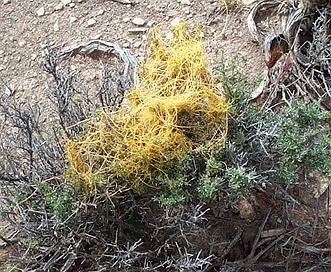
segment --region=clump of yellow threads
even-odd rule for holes
[[[87,193],[93,193],[95,186],[108,186],[106,189],[115,191],[119,182],[129,188],[140,188],[145,185],[154,186],[153,178],[158,171],[163,171],[162,167],[171,160],[177,160],[203,144],[212,143],[216,140],[224,140],[226,135],[227,115],[229,106],[222,92],[216,85],[209,71],[204,54],[204,43],[198,36],[197,30],[193,35],[185,24],[180,24],[172,30],[173,39],[162,39],[155,28],[150,34],[150,43],[149,56],[138,68],[139,83],[126,93],[125,101],[118,111],[110,115],[102,110],[87,122],[80,137],[74,140],[68,140],[66,147],[66,153],[68,162],[67,179],[79,186],[84,188]]]

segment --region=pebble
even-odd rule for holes
[[[122,21],[125,23],[129,22],[131,20],[130,17],[123,17]]]
[[[44,15],[45,15],[45,11],[44,7],[42,7],[37,10],[37,15],[40,17]]]
[[[125,48],[130,48],[130,43],[124,43],[123,46]]]
[[[55,32],[59,31],[60,29],[58,22],[58,21],[54,24],[53,28]]]
[[[169,11],[167,14],[167,16],[172,17],[176,16],[177,15],[177,11],[173,10]]]
[[[87,25],[89,26],[93,26],[96,22],[96,20],[92,18],[88,20]]]
[[[148,27],[152,27],[155,23],[156,22],[152,20],[148,22],[147,25]]]
[[[128,32],[134,34],[139,33],[143,33],[147,31],[147,29],[145,28],[131,28],[133,29],[128,29]]]
[[[12,95],[14,91],[11,89],[7,87],[5,87],[4,92],[7,96],[11,96]]]
[[[3,4],[7,4],[11,3],[11,0],[4,0],[3,2],[5,3]]]
[[[138,41],[134,43],[133,46],[135,48],[137,48],[141,46],[141,42]]]
[[[62,10],[64,6],[63,3],[60,3],[58,4],[54,7],[55,12],[56,11]]]
[[[101,38],[102,36],[102,34],[100,33],[92,37],[93,40],[97,40]]]
[[[248,5],[253,4],[251,3],[258,1],[256,0],[242,0],[243,4]]]
[[[171,20],[170,24],[172,27],[176,27],[178,24],[179,26],[179,24],[181,21],[182,20],[178,17],[174,18],[173,20]]]
[[[61,2],[65,5],[67,5],[71,3],[71,0],[61,0]]]
[[[77,18],[75,17],[70,17],[69,20],[70,23],[73,23],[77,21]]]
[[[146,22],[144,19],[140,18],[136,17],[138,18],[134,18],[132,21],[132,23],[138,26],[143,26]]]
[[[180,3],[186,5],[191,5],[191,4],[190,0],[180,0]]]
[[[22,47],[27,43],[24,41],[19,41],[18,44],[21,48]]]
[[[105,11],[101,9],[101,11],[100,9],[97,13],[97,15],[103,15]]]

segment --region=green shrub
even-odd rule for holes
[[[69,218],[73,211],[75,206],[75,202],[74,191],[70,184],[64,184],[58,187],[53,187],[49,184],[44,182],[36,181],[35,184],[40,193],[41,193],[46,204],[46,208],[49,209],[50,213],[54,215],[54,218],[58,221],[62,222]]]
[[[330,176],[331,172],[330,149],[331,145],[330,138],[330,127],[328,123],[329,113],[320,109],[317,103],[313,102],[300,102],[293,99],[289,106],[282,108],[280,112],[271,114],[267,120],[264,129],[269,136],[267,138],[272,148],[277,162],[275,166],[277,175],[276,176],[278,182],[282,182],[291,183],[299,181],[299,177],[310,172],[317,171],[324,175]]]

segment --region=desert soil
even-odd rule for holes
[[[65,47],[87,42],[93,39],[98,39],[119,44],[121,47],[129,49],[138,59],[142,60],[146,50],[145,46],[148,30],[154,26],[158,26],[165,35],[180,20],[185,20],[190,25],[200,24],[205,26],[203,35],[206,41],[206,53],[212,65],[217,65],[221,59],[222,52],[227,61],[238,55],[242,66],[250,76],[258,75],[265,67],[260,46],[253,42],[245,22],[250,7],[239,1],[201,0],[167,0],[163,1],[143,0],[55,0],[39,1],[1,0],[0,17],[0,78],[6,81],[17,97],[23,97],[29,100],[37,99],[45,93],[45,73],[38,64],[42,60],[44,48],[48,45],[56,45]],[[226,6],[224,2],[230,2]]]

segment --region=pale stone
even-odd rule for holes
[[[101,38],[102,36],[102,34],[100,33],[92,37],[93,40],[97,40]]]
[[[71,3],[71,0],[61,0],[61,2],[65,5],[67,5]]]
[[[124,43],[123,46],[125,48],[130,48],[130,43]]]
[[[88,20],[87,25],[89,26],[93,26],[96,22],[96,20],[92,18]]]
[[[243,4],[248,5],[249,5],[257,1],[258,0],[242,0]]]
[[[141,42],[138,41],[134,43],[133,46],[135,48],[137,48],[141,46]]]
[[[75,71],[79,68],[78,67],[74,65],[70,65],[70,69],[73,71]]]
[[[173,10],[169,11],[167,14],[167,16],[172,17],[176,16],[177,15],[177,11]]]
[[[5,5],[11,3],[11,0],[5,0],[3,1]]]
[[[103,15],[104,14],[104,10],[99,10],[97,13],[97,15]]]
[[[45,11],[44,7],[42,7],[37,10],[37,14],[39,17],[45,15]]]
[[[70,23],[73,23],[77,21],[77,18],[75,17],[70,17],[69,20]]]
[[[131,19],[130,17],[123,17],[122,21],[125,23],[129,22]]]
[[[55,32],[59,31],[60,29],[58,22],[58,21],[54,24],[53,28]]]
[[[58,11],[63,9],[64,6],[63,3],[61,3],[57,4],[54,8],[54,10]]]
[[[145,28],[131,28],[133,29],[128,29],[128,33],[129,32],[133,34],[139,33],[143,33],[147,31],[147,29]]]
[[[23,41],[19,41],[18,43],[20,47],[23,47],[26,43],[24,40]]]
[[[191,4],[190,0],[180,0],[181,3],[185,5],[191,5]]]
[[[170,25],[173,27],[175,27],[180,24],[181,20],[179,17],[174,18],[172,21],[171,19]]]
[[[144,19],[140,18],[134,18],[132,21],[132,23],[139,26],[143,26],[146,22]]]
[[[148,27],[152,27],[155,23],[156,22],[152,20],[148,22],[147,25]]]

